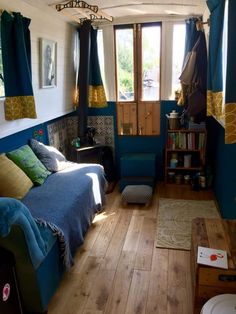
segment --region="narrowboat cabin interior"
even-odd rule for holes
[[[0,0],[1,15],[0,68],[0,290],[2,294],[0,312],[4,314],[33,313],[63,314],[202,313],[233,313],[236,307],[236,91],[234,85],[236,74],[236,45],[235,34],[236,2],[232,0],[152,0],[134,1],[88,0],[84,1],[36,0]]]

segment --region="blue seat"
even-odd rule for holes
[[[121,177],[128,176],[139,177],[143,176],[147,177],[148,176],[156,178],[156,156],[155,154],[147,153],[128,153],[130,154],[125,154],[121,157],[120,161],[121,169]]]
[[[156,173],[156,155],[151,153],[127,153],[122,156],[120,160],[120,170],[121,176],[119,184],[120,192],[128,185],[148,185],[154,187],[155,183]]]

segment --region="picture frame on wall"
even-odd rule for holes
[[[41,63],[40,67],[41,73],[41,88],[52,88],[56,86],[56,78],[57,80],[56,73],[56,68],[57,48],[57,44],[55,41],[47,39],[41,38],[40,39],[40,47]]]

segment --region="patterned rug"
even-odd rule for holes
[[[192,219],[197,217],[210,218],[220,218],[220,216],[213,200],[201,201],[193,200],[189,200],[167,199],[161,198],[159,201],[159,208],[157,222],[157,236],[156,247],[163,248],[168,248],[186,250],[190,250],[191,244],[191,225]]]

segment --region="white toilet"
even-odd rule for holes
[[[220,294],[222,295],[218,295],[212,298],[205,303],[201,311],[201,314],[236,314],[236,294]]]

